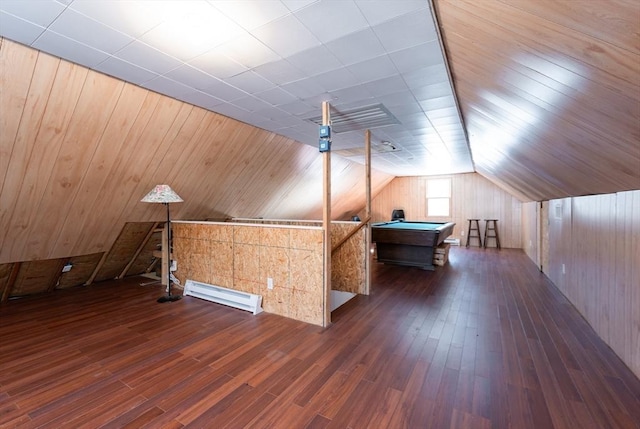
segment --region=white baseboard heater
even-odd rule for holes
[[[261,307],[262,295],[256,295],[240,291],[233,290],[219,286],[212,285],[188,279],[184,287],[184,295],[199,298],[232,307],[251,312],[255,315],[263,311]]]

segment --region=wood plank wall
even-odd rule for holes
[[[140,199],[156,184],[168,182],[186,202],[171,206],[173,219],[222,219],[233,216],[308,219],[318,219],[322,211],[322,161],[316,148],[152,92],[4,39],[0,41],[0,263],[72,257],[108,251],[127,222],[165,221],[163,206],[140,203]],[[365,205],[364,167],[335,155],[332,165],[334,219],[345,219]],[[393,178],[374,171],[371,184],[375,193]]]
[[[543,267],[544,272],[582,314],[600,336],[640,378],[640,190],[619,193],[551,200],[548,205],[549,231],[549,263]],[[537,222],[533,217],[527,217],[527,223]],[[528,230],[532,225],[524,225]]]
[[[637,189],[640,178],[640,120],[640,38],[637,31],[640,18],[640,2],[625,0],[598,1],[594,0],[434,0],[435,9],[471,147],[476,171],[527,201],[538,201],[571,196],[609,193]]]
[[[540,203],[536,202],[527,202],[522,204],[522,239],[523,249],[530,259],[534,261],[538,267],[540,266],[539,255],[538,257],[539,241],[538,237],[539,233],[538,211]]]
[[[521,201],[495,185],[477,173],[442,176],[397,177],[372,200],[372,221],[377,222],[390,220],[393,209],[404,209],[407,220],[414,220],[451,221],[456,223],[452,237],[461,239],[462,246],[466,243],[467,219],[472,218],[486,219],[491,218],[498,219],[498,230],[502,247],[510,248],[522,248],[522,228]],[[426,183],[429,178],[450,177],[452,181],[451,210],[452,217],[447,218],[432,218],[426,216]],[[484,234],[484,221],[480,227]]]

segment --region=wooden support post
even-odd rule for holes
[[[123,279],[142,251],[152,236],[156,229],[159,222],[155,222],[139,246],[131,259],[121,273],[116,279]]]
[[[0,299],[0,303],[6,302],[10,296],[12,290],[18,277],[19,272],[21,267],[22,262],[16,262],[12,266],[10,274],[4,290]]]
[[[365,285],[363,294],[368,295],[370,294],[371,273],[371,256],[370,252],[371,246],[371,168],[371,132],[367,129],[365,132],[365,171],[366,193],[365,219],[367,223],[365,239]]]
[[[89,279],[85,282],[84,286],[88,286],[92,284],[96,277],[99,271],[107,260],[108,252],[104,252],[99,262],[98,263]]]
[[[323,221],[324,243],[324,255],[323,259],[324,277],[323,287],[324,292],[323,327],[330,326],[331,320],[330,302],[331,294],[331,200],[331,153],[329,149],[328,151],[322,153],[323,157]],[[322,104],[322,125],[330,125],[329,103],[325,101]]]

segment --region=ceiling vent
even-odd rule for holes
[[[388,125],[401,124],[382,104],[373,105],[344,111],[339,111],[334,108],[331,109],[330,118],[332,132],[337,133],[375,128]],[[322,116],[318,116],[307,119],[318,125],[322,125]]]
[[[393,152],[399,152],[401,149],[394,144],[387,141],[383,141],[379,144],[372,143],[371,148],[371,154],[383,154]],[[335,150],[334,153],[346,157],[350,157],[365,156],[365,147],[356,147],[345,149]]]

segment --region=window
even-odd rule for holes
[[[443,179],[427,179],[427,217],[450,217],[451,185],[451,178],[445,178]]]

